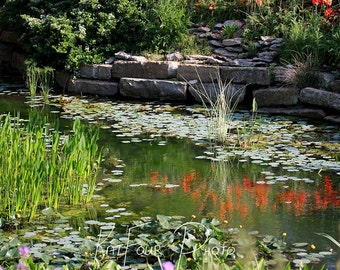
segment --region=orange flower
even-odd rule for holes
[[[312,4],[315,5],[321,6],[323,4],[324,0],[312,0]]]
[[[256,0],[257,3],[260,7],[263,3],[262,0]]]
[[[325,5],[330,6],[332,5],[332,0],[325,0],[323,1]]]
[[[210,7],[209,5],[209,10],[214,10],[216,5],[216,3],[215,2],[211,2]]]
[[[327,18],[328,19],[334,15],[334,12],[332,8],[327,8],[324,13],[325,18]]]

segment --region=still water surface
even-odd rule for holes
[[[96,218],[100,220],[113,220],[117,223],[145,216],[154,217],[158,214],[190,217],[194,214],[197,218],[206,217],[214,217],[220,220],[227,220],[230,226],[242,226],[249,231],[257,230],[261,233],[280,237],[283,232],[287,233],[287,243],[306,242],[315,244],[322,250],[328,250],[335,247],[326,239],[314,234],[318,232],[326,233],[340,241],[340,177],[339,148],[329,148],[329,144],[340,145],[340,130],[338,126],[321,123],[311,123],[294,119],[289,120],[290,125],[297,125],[300,130],[305,125],[309,128],[290,138],[289,126],[283,138],[278,144],[274,141],[269,147],[248,151],[240,151],[230,156],[223,152],[227,159],[215,158],[221,155],[219,148],[211,149],[183,136],[171,137],[158,136],[154,134],[141,134],[137,136],[118,136],[119,133],[107,127],[109,117],[104,117],[99,121],[88,121],[101,126],[100,135],[100,143],[105,155],[104,170],[98,182],[97,198],[93,203],[96,209]],[[2,91],[0,98],[0,113],[21,113],[24,117],[29,110],[39,110],[53,118],[59,118],[61,109],[51,106],[32,108],[26,102],[28,98],[11,91]],[[61,125],[66,128],[71,126],[71,118],[60,117]],[[296,139],[303,137],[308,143],[297,145]],[[124,102],[126,106],[131,107],[141,104]],[[120,103],[108,101],[108,105],[113,107]],[[321,165],[315,165],[314,160],[322,159]],[[317,148],[318,154],[308,151]],[[330,163],[329,168],[324,168],[326,161]],[[270,122],[275,122],[276,118],[271,118]],[[274,133],[273,138],[279,135]],[[77,115],[84,117],[83,113]]]

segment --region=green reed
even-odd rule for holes
[[[97,145],[98,135],[98,130],[88,130],[81,124],[79,119],[74,121],[72,132],[64,136],[59,132],[57,123],[52,129],[45,120],[38,116],[30,116],[28,123],[24,123],[20,118],[8,115],[0,117],[0,167],[1,171],[0,178],[0,215],[7,218],[19,213],[31,221],[39,209],[47,207],[58,209],[60,204],[74,205],[90,201],[94,191],[98,166],[100,165],[101,155]]]
[[[49,94],[52,88],[52,85],[54,81],[54,69],[50,67],[46,67],[38,69],[38,71],[40,83],[41,92],[43,96],[45,102],[48,102]]]
[[[49,94],[52,88],[52,87],[54,80],[54,74],[55,70],[53,68],[49,67],[43,67],[41,68],[36,66],[36,64],[31,62],[27,62],[26,73],[27,81],[27,85],[29,89],[31,96],[35,98],[37,90],[39,84],[41,91],[41,93],[45,102],[48,102]]]
[[[26,68],[26,76],[27,86],[29,90],[31,96],[35,98],[37,90],[39,78],[39,70],[36,66],[32,64],[28,64]]]

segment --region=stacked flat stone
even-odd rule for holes
[[[241,36],[244,25],[240,20],[228,20],[223,23],[216,24],[213,29],[197,25],[196,27],[189,29],[189,32],[203,42],[207,42],[209,48],[212,54],[213,58],[209,57],[205,59],[197,59],[197,56],[187,56],[185,60],[192,62],[200,60],[200,61],[204,60],[209,64],[215,64],[231,66],[260,67],[266,67],[273,63],[278,55],[283,42],[282,38],[276,38],[268,36],[261,36],[261,39],[251,44],[246,44]],[[223,28],[234,25],[236,29],[232,38],[223,38]]]

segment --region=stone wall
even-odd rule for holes
[[[276,66],[259,67],[251,66],[210,65],[201,60],[194,63],[185,60],[179,61],[149,61],[142,57],[133,57],[125,54],[124,58],[120,56],[109,64],[83,66],[80,71],[79,78],[73,79],[58,71],[57,78],[58,83],[72,93],[99,95],[111,97],[126,97],[135,99],[183,102],[191,101],[200,102],[209,100],[215,100],[222,87],[227,87],[227,92],[230,97],[241,104],[250,104],[252,99],[256,99],[260,112],[275,114],[283,114],[317,118],[340,123],[340,81],[335,79],[335,74],[320,74],[326,88],[321,89],[311,88],[299,89],[293,85],[287,84],[285,79],[289,71],[288,67]]]

